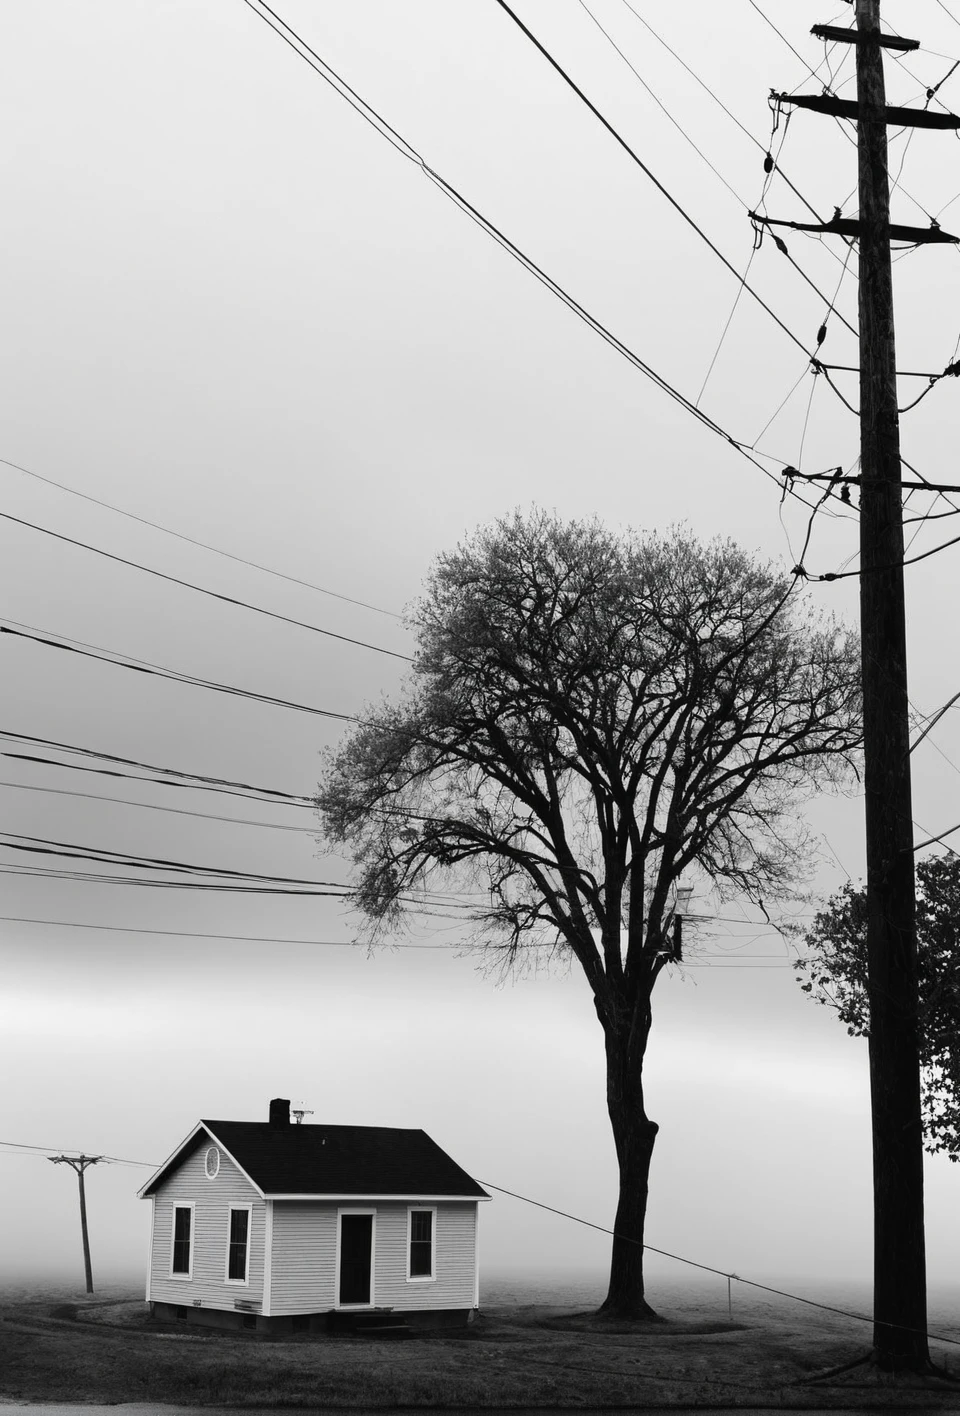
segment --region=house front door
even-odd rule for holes
[[[373,1216],[369,1214],[343,1214],[340,1218],[341,1227],[340,1242],[339,1304],[344,1305],[358,1305],[369,1304],[371,1300],[371,1267]]]

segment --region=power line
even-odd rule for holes
[[[266,574],[345,602],[398,620],[402,617],[394,612],[365,601],[341,594],[224,550],[122,508],[116,505],[31,470],[8,459],[0,457],[0,463],[36,480],[76,497],[99,506],[170,536]]]
[[[267,796],[257,794],[253,791],[237,791],[205,784],[201,781],[178,780],[145,776],[141,774],[91,766],[84,763],[64,762],[54,758],[23,752],[0,751],[0,755],[17,761],[98,775],[103,775],[120,780],[228,795],[257,803],[310,809],[313,804],[310,800],[279,801]]]
[[[188,890],[217,893],[231,893],[251,895],[272,895],[344,898],[346,891],[295,888],[263,885],[253,886],[195,880],[175,880],[143,879],[97,872],[22,866],[0,866],[0,874],[41,879],[55,879],[78,883],[91,883],[105,885],[117,885],[169,890]]]
[[[115,866],[183,873],[272,884],[328,887],[349,898],[353,892],[351,887],[342,883],[223,868],[218,868],[170,859],[138,855],[95,846],[80,845],[19,833],[0,831],[0,836],[9,838],[0,841],[0,848],[42,855],[54,855],[65,859],[88,860]],[[467,910],[474,907],[458,901],[450,895],[435,891],[426,891],[419,897],[403,896],[408,904],[412,898],[432,906]]]
[[[634,75],[637,80],[662,111],[670,122],[748,214],[750,206],[731,185],[700,148],[682,123],[677,120],[643,77],[627,55],[589,7],[585,0],[579,0],[580,5]],[[785,244],[777,247],[809,287],[826,303],[826,297],[816,284],[790,254]],[[837,310],[838,317],[851,333],[857,334],[856,328]],[[742,283],[738,291],[738,301],[743,288]]]
[[[677,120],[652,88],[643,77],[624,51],[590,8],[585,0],[577,0],[581,7],[601,33],[631,71],[644,90],[649,95],[680,134],[738,203],[746,209],[748,205],[696,143],[684,126]]]
[[[427,164],[424,158],[324,60],[307,43],[297,32],[262,0],[243,0],[247,7],[270,28],[376,131],[402,155],[415,165],[456,205],[590,328],[653,383],[711,431],[733,447],[767,477],[776,482],[776,478],[742,443],[700,410],[582,305],[449,182]],[[782,459],[768,459],[782,464]]]
[[[709,86],[663,38],[639,12],[629,0],[622,0],[623,4],[657,41],[685,70],[731,120],[735,125],[760,151],[766,155],[764,144],[744,125]],[[820,214],[792,182],[777,163],[776,170],[789,188],[819,223],[822,219]],[[832,247],[824,247],[833,255]]]
[[[954,23],[960,27],[960,20],[958,20],[944,2],[944,0],[936,0],[936,2],[944,12]]]
[[[350,940],[293,939],[288,937],[238,935],[229,933],[216,933],[122,926],[83,922],[0,915],[0,921],[97,931],[234,942],[246,942],[352,948],[365,947],[362,941]],[[461,943],[436,945],[408,941],[391,943],[390,948],[429,950],[447,950],[464,947]],[[781,954],[738,956],[752,959],[783,959]],[[726,954],[718,953],[699,957],[727,958]],[[525,946],[554,948],[552,944]],[[791,965],[799,960],[789,959],[783,961]],[[691,966],[685,960],[684,967]]]
[[[294,888],[283,886],[218,883],[201,880],[176,880],[142,879],[96,872],[21,866],[0,866],[0,874],[36,879],[57,879],[70,882],[169,890],[191,890],[199,892],[273,896],[351,898],[351,892],[344,890]],[[446,912],[453,908],[469,908],[452,901],[450,905],[431,907],[409,899],[402,902],[412,905],[415,913],[434,918],[451,920],[463,924],[465,916]]]
[[[87,767],[81,764],[60,762],[50,758],[0,751],[0,755],[27,761],[53,765],[71,770],[81,770],[143,782],[212,791],[235,789],[225,793],[259,801],[268,798],[280,798],[270,804],[313,807],[313,799],[303,794],[294,794],[278,789],[174,769],[56,740],[0,729],[0,739],[8,739],[132,767],[159,774],[174,780],[165,780],[102,768]]]
[[[479,1184],[573,1222],[636,1245],[645,1250],[697,1269],[782,1297],[862,1322],[874,1324],[874,1318],[811,1299],[742,1277],[656,1247],[623,1235],[617,1235],[616,1231],[561,1210],[480,1178]],[[936,1334],[928,1334],[935,1340],[948,1344],[960,1346],[960,1339],[951,1338]],[[889,1323],[883,1326],[910,1331],[914,1329],[902,1329],[902,1325]]]
[[[281,876],[269,873],[241,871],[229,868],[219,868],[171,859],[143,856],[96,846],[79,845],[20,833],[0,831],[0,837],[8,837],[0,841],[0,847],[25,852],[87,860],[114,865],[124,865],[132,868],[182,872],[274,884],[319,886],[332,887],[348,895],[351,889],[343,883]]]
[[[740,282],[741,277],[735,266],[726,258],[702,228],[668,190],[620,133],[601,112],[548,50],[504,0],[495,0],[499,5],[615,140],[734,277]],[[776,314],[759,293],[743,280],[743,287],[769,315],[794,344],[809,357],[814,357],[803,343]]]
[[[298,826],[212,814],[90,793],[79,792],[31,784],[0,781],[0,787],[44,793],[109,803],[192,817],[205,820],[307,834],[315,836],[319,834],[319,827]]]
[[[248,942],[272,944],[307,945],[314,947],[338,947],[351,948],[364,947],[361,940],[292,939],[288,937],[256,936],[121,926],[13,916],[0,916],[2,921],[66,928],[156,936],[236,942]],[[390,948],[428,950],[446,950],[463,946],[447,944],[430,944],[407,941],[391,943]]]
[[[32,641],[42,645],[112,664],[118,667],[274,706],[279,706],[314,716],[345,722],[356,722],[355,718],[351,715],[302,704],[274,696],[237,688],[220,682],[207,680],[200,677],[163,668],[147,661],[137,660],[60,636],[53,638],[50,634],[28,627],[12,627],[12,622],[0,623],[0,633]]]
[[[59,1147],[44,1147],[0,1140],[0,1147],[10,1148],[33,1152],[38,1152],[48,1156],[50,1151],[62,1152],[71,1148]],[[118,1158],[113,1156],[101,1155],[96,1157],[97,1161],[146,1168],[158,1168],[150,1163]]]
[[[0,512],[0,517],[10,522],[51,537],[65,543],[171,583],[215,599],[312,632],[408,662],[414,662],[411,656],[347,636],[291,617],[207,588],[137,562],[5,512]]]
[[[800,62],[815,81],[820,82],[817,72],[790,42],[764,12],[754,0],[747,1],[756,12],[774,32]]]

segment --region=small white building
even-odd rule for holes
[[[139,1192],[153,1204],[146,1299],[157,1317],[270,1330],[316,1330],[341,1324],[428,1325],[466,1323],[479,1305],[478,1208],[490,1196],[421,1130],[290,1123],[289,1101],[271,1101],[268,1122],[201,1121]]]

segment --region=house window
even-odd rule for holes
[[[247,1283],[250,1221],[250,1208],[230,1208],[229,1212],[228,1231],[227,1268],[226,1276],[228,1281]]]
[[[434,1233],[435,1209],[410,1209],[409,1214],[409,1279],[434,1279]]]
[[[178,1205],[174,1207],[171,1271],[173,1276],[190,1279],[192,1273],[193,1205]]]

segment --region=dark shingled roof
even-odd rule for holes
[[[384,1195],[489,1198],[484,1190],[422,1130],[358,1126],[292,1125],[274,1126],[269,1123],[205,1120],[200,1123],[224,1147],[264,1194],[358,1196]],[[185,1158],[182,1150],[172,1159],[171,1166]],[[156,1189],[160,1175],[145,1193]]]

